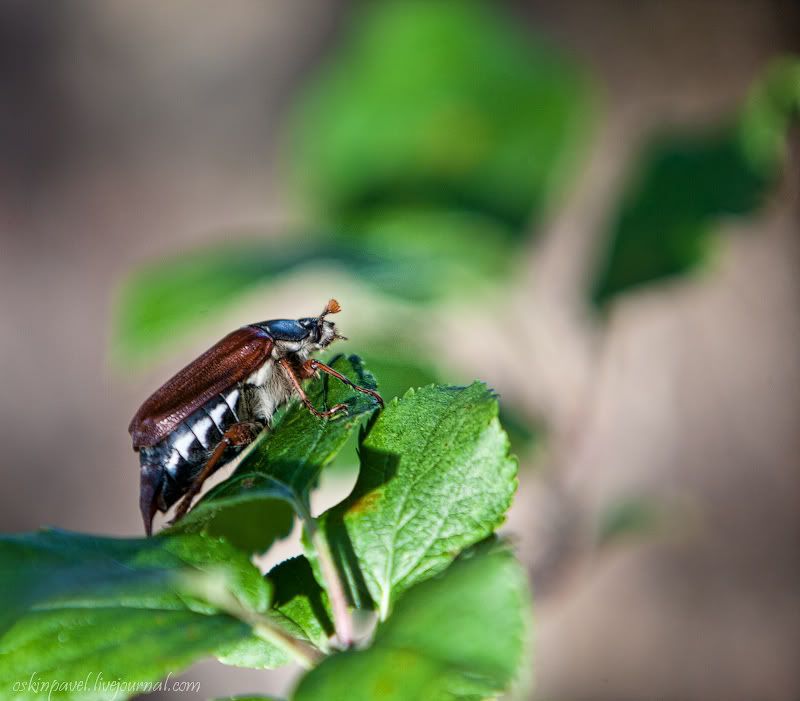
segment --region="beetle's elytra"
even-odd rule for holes
[[[346,377],[310,356],[339,338],[336,325],[324,318],[341,310],[338,302],[332,298],[318,317],[270,320],[245,326],[229,334],[170,379],[143,403],[129,424],[134,450],[139,451],[141,471],[140,506],[146,532],[150,536],[156,511],[165,512],[182,497],[174,518],[179,519],[186,513],[206,478],[236,456],[270,421],[276,409],[296,394],[309,410],[318,417],[327,417],[347,410],[341,403],[323,412],[314,408],[302,389],[301,381],[324,371],[359,391],[371,395],[382,405],[381,396],[372,390],[354,385]]]

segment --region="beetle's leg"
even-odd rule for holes
[[[309,377],[320,371],[337,378],[356,391],[370,395],[378,401],[381,406],[385,406],[382,398],[376,391],[356,385],[344,375],[318,360],[314,359],[308,359],[302,366],[304,376]]]
[[[252,442],[263,427],[255,422],[241,422],[233,425],[227,429],[200,473],[196,477],[175,510],[175,516],[170,523],[174,523],[181,519],[189,510],[192,500],[199,492],[206,479],[214,472],[228,447],[235,446],[245,446]]]
[[[285,371],[300,399],[309,411],[314,415],[321,418],[327,418],[341,411],[346,414],[348,410],[346,404],[338,404],[327,410],[322,412],[318,411],[312,404],[305,393],[295,372],[288,358],[281,358],[278,362]]]

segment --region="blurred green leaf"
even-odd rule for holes
[[[368,649],[347,651],[329,658],[302,679],[294,697],[295,701],[319,701],[337,699],[352,701],[449,701],[492,697],[507,689],[518,675],[525,652],[529,614],[527,583],[521,567],[508,552],[496,552],[457,561],[440,576],[415,586],[399,599],[391,617],[379,627],[372,645]]]
[[[316,237],[288,237],[279,241],[226,241],[225,245],[188,252],[142,267],[122,286],[115,316],[114,355],[125,364],[151,356],[252,288],[286,276],[308,266],[332,266],[360,279],[379,291],[419,303],[495,283],[510,272],[515,260],[508,245],[522,238],[566,175],[589,118],[588,84],[575,68],[519,29],[492,4],[472,0],[412,1],[361,5],[353,31],[327,71],[308,90],[298,106],[290,159],[292,171],[327,230]]]
[[[612,229],[609,249],[602,269],[594,284],[593,301],[599,307],[606,305],[613,297],[641,285],[684,274],[700,266],[706,259],[714,230],[722,217],[750,213],[761,204],[770,182],[746,157],[738,142],[736,129],[728,128],[717,132],[700,135],[661,137],[649,147],[639,166],[639,173],[625,197]]]
[[[459,382],[467,378],[455,376],[452,371],[440,367],[438,363],[431,360],[429,351],[415,342],[402,339],[394,339],[392,345],[373,341],[359,342],[358,347],[368,366],[379,379],[381,392],[385,400],[404,395],[408,389],[422,387],[432,384],[442,384],[446,378]],[[528,454],[538,443],[542,434],[541,429],[519,414],[515,407],[501,399],[499,412],[500,422],[510,439],[512,451],[518,455]]]
[[[220,587],[244,609],[261,614],[268,610],[271,588],[245,555],[221,541],[199,536],[141,539],[112,539],[58,531],[41,532],[0,537],[0,594],[3,604],[0,632],[0,689],[11,689],[16,682],[30,680],[32,674],[42,680],[79,681],[101,673],[106,681],[123,680],[129,684],[154,681],[168,673],[179,671],[201,657],[219,653],[235,643],[255,638],[248,624],[221,612],[214,601],[203,597],[194,583],[201,580]],[[93,693],[73,687],[55,690],[52,699],[111,699],[115,690]],[[265,643],[261,649],[275,662],[284,663],[289,660],[285,652]],[[29,688],[13,696],[19,700],[48,697]],[[136,694],[119,691],[117,699]]]
[[[417,244],[397,247],[391,232],[397,230],[397,221],[387,217],[375,231],[388,233],[382,244],[378,237],[371,243],[351,241],[326,242],[301,238],[262,242],[241,240],[188,252],[149,264],[134,272],[122,286],[117,299],[112,352],[119,363],[142,362],[173,344],[194,327],[218,316],[242,295],[252,289],[308,267],[326,267],[341,270],[367,283],[377,291],[415,302],[423,302],[467,288],[474,290],[486,277],[499,273],[501,263],[493,244],[480,238],[468,219],[443,213],[421,219],[409,212],[398,214],[398,220],[413,222]],[[463,250],[464,236],[472,242],[461,257],[456,251],[444,256],[450,246]],[[467,262],[474,255],[481,265]]]
[[[510,253],[508,227],[489,216],[476,212],[466,212],[451,208],[408,205],[403,206],[375,208],[349,218],[345,225],[333,229],[344,239],[343,245],[358,245],[378,256],[398,263],[398,271],[407,276],[402,287],[382,285],[383,290],[398,295],[414,300],[423,300],[463,296],[466,289],[473,296],[478,296],[482,287],[487,288],[511,273],[516,259]]]
[[[247,626],[227,616],[203,616],[185,610],[163,611],[112,606],[107,608],[70,608],[36,610],[24,617],[0,639],[0,683],[4,690],[12,690],[14,701],[86,700],[125,699],[147,690],[145,684],[155,682],[170,672],[183,670],[197,660],[210,656],[221,643],[247,635]],[[53,691],[42,684],[58,681]],[[88,679],[88,689],[81,687],[81,681]],[[116,683],[125,685],[117,689],[112,686]]]
[[[487,537],[502,521],[516,489],[517,462],[508,455],[508,439],[497,419],[498,407],[494,395],[480,382],[466,387],[433,386],[408,391],[402,399],[395,398],[377,418],[360,445],[361,471],[352,493],[342,503],[324,513],[318,521],[357,608],[370,608],[374,602],[384,620],[398,596],[409,587],[441,571],[465,548]]]
[[[277,245],[260,242],[237,242],[184,253],[152,263],[139,269],[125,282],[118,299],[115,323],[115,351],[126,360],[151,352],[206,318],[209,313],[221,309],[224,305],[254,284],[296,267],[300,263],[296,255],[286,256]]]
[[[353,391],[343,383],[326,375],[308,385],[307,394],[314,406],[321,407],[342,403],[348,405],[349,415],[325,419],[316,418],[300,403],[293,404],[274,424],[272,428],[261,435],[229,478],[209,491],[185,517],[164,532],[175,533],[201,533],[224,536],[228,541],[249,552],[264,552],[275,539],[287,536],[292,527],[294,512],[305,513],[308,507],[308,492],[315,484],[323,467],[332,460],[345,443],[350,433],[378,408],[376,401],[367,395]],[[356,355],[335,357],[330,364],[358,385],[375,389],[375,379]]]
[[[658,136],[645,150],[608,234],[608,246],[592,288],[592,301],[598,307],[606,306],[615,296],[645,284],[686,274],[705,263],[716,229],[725,217],[746,215],[755,212],[764,202],[779,173],[789,122],[800,104],[800,62],[788,60],[779,63],[755,86],[741,115],[726,125],[700,132]]]
[[[363,350],[363,356],[368,366],[380,380],[380,391],[385,401],[404,395],[409,388],[425,386],[439,382],[442,374],[433,364],[426,361],[425,351],[402,339],[393,339],[393,344],[375,343],[359,343],[359,350]]]
[[[219,698],[214,701],[283,701],[276,697],[268,696],[256,696],[250,695],[248,696],[234,696]]]
[[[246,291],[308,266],[327,266],[340,269],[368,282],[379,290],[415,300],[424,300],[435,294],[440,284],[441,269],[431,264],[424,270],[408,267],[417,265],[418,259],[391,259],[369,251],[365,247],[298,237],[281,241],[229,241],[224,244],[188,252],[146,265],[133,273],[120,290],[116,307],[113,344],[114,355],[122,362],[142,361],[173,343],[197,324],[202,324],[221,312]]]
[[[128,583],[163,582],[162,576],[183,567],[198,568],[218,565],[226,570],[238,598],[255,611],[265,611],[269,601],[269,590],[245,555],[233,549],[222,540],[197,536],[172,538],[138,539],[105,538],[51,529],[28,534],[0,536],[0,591],[4,603],[3,616],[12,616],[35,605],[62,597],[92,601],[85,592],[88,584],[94,585],[89,589],[92,597],[102,597],[106,587],[113,597]],[[165,607],[181,606],[172,595],[165,593],[160,604]]]
[[[519,414],[514,406],[501,400],[499,411],[499,420],[509,439],[512,452],[519,457],[530,458],[541,445],[544,434],[544,428],[539,424],[535,424]]]
[[[328,219],[349,223],[390,210],[460,212],[485,216],[508,242],[521,236],[562,181],[591,114],[586,80],[577,70],[502,14],[496,4],[465,0],[406,0],[361,4],[350,31],[335,57],[305,94],[295,115],[289,156],[294,178],[311,203]],[[358,228],[359,237],[371,233],[372,226]],[[413,226],[407,226],[401,238],[414,235]]]
[[[521,240],[566,175],[591,113],[586,80],[573,67],[521,31],[492,4],[470,0],[410,1],[360,5],[356,25],[335,60],[301,100],[293,126],[291,168],[328,235],[288,237],[278,241],[228,241],[220,247],[187,253],[143,267],[123,286],[119,298],[114,336],[114,355],[126,364],[155,353],[253,287],[283,277],[308,266],[335,267],[368,283],[376,290],[419,303],[495,283],[510,272],[516,260],[508,246]]]
[[[646,497],[622,499],[612,504],[601,516],[597,537],[598,544],[606,544],[630,536],[642,536],[651,534],[658,530],[663,524],[665,515],[665,509],[663,504]]]
[[[743,147],[751,161],[764,172],[768,174],[775,171],[784,162],[786,151],[786,142],[792,120],[796,120],[800,112],[800,58],[788,56],[777,60],[772,63],[761,80],[757,82],[746,102],[740,122],[740,137],[743,143]]]

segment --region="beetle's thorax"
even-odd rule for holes
[[[277,408],[289,400],[293,396],[294,388],[291,380],[284,369],[276,361],[289,357],[292,359],[292,364],[301,364],[307,360],[316,345],[304,341],[276,341],[271,358],[245,379],[246,399],[248,403],[248,413],[251,417],[268,424]]]
[[[270,359],[260,368],[246,379],[244,385],[244,400],[247,404],[245,412],[250,418],[268,424],[277,408],[287,401],[292,396],[293,388],[291,382],[285,372],[275,361]]]
[[[316,350],[315,345],[307,339],[297,341],[275,340],[271,355],[272,360],[278,360],[290,356],[294,356],[303,361],[307,359],[312,351]]]
[[[326,348],[337,336],[335,325],[329,322],[324,322],[320,327],[317,333],[319,337],[315,341],[316,335],[310,335],[306,338],[295,340],[275,339],[271,356],[276,360],[292,355],[297,357],[299,361],[304,361],[308,359],[312,353]]]

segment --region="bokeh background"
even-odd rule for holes
[[[106,534],[140,534],[137,463],[125,427],[141,400],[168,375],[233,327],[259,319],[314,314],[334,294],[345,308],[337,321],[351,339],[343,349],[364,354],[390,396],[415,383],[485,379],[501,394],[503,417],[521,460],[520,490],[506,528],[530,574],[535,598],[534,699],[788,699],[800,698],[800,220],[797,121],[800,93],[800,7],[790,0],[442,2],[249,1],[0,1],[0,428],[2,492],[0,531],[24,531],[47,525]],[[185,674],[202,682],[202,697],[251,691],[284,693],[296,672],[248,672],[205,661]],[[354,475],[345,463],[324,479],[321,504],[348,492]],[[272,558],[292,553],[292,538]]]

